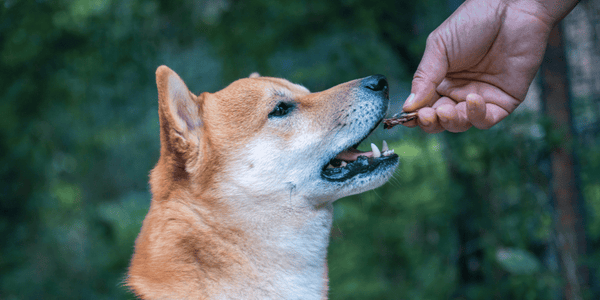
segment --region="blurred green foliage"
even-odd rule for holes
[[[20,1],[5,0],[0,8],[0,210],[0,299],[120,299],[133,298],[122,285],[135,238],[150,202],[146,176],[159,156],[157,98],[153,71],[164,63],[180,74],[193,92],[214,92],[235,79],[257,70],[264,75],[285,77],[317,91],[351,79],[378,73],[387,75],[392,86],[392,107],[398,108],[422,52],[426,35],[450,13],[446,0],[413,1],[313,0],[293,3],[264,0],[235,1],[97,0]],[[381,189],[337,201],[329,256],[331,299],[553,299],[558,297],[561,284],[552,225],[554,212],[548,195],[548,150],[561,140],[534,116],[525,114],[512,116],[491,130],[429,136],[417,130],[401,128],[375,134],[373,140],[389,139],[402,161],[393,179]],[[581,189],[586,202],[590,255],[584,259],[589,266],[600,264],[600,142],[594,138],[578,141],[576,147],[580,162]]]

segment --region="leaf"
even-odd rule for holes
[[[503,269],[511,273],[517,275],[525,275],[532,274],[538,272],[540,267],[540,263],[536,256],[528,251],[522,249],[514,248],[505,248],[497,250],[496,255],[496,259]]]

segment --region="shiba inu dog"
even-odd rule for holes
[[[136,295],[143,299],[325,299],[328,290],[326,254],[332,222],[333,202],[342,197],[373,189],[385,183],[392,175],[398,163],[398,156],[384,144],[381,150],[372,143],[372,151],[364,152],[355,149],[380,123],[388,107],[388,85],[384,76],[375,75],[341,84],[322,92],[312,93],[304,87],[279,78],[261,77],[257,74],[236,81],[217,93],[192,94],[178,75],[166,66],[160,66],[155,74],[158,88],[161,150],[159,161],[150,174],[152,202],[136,242],[126,283]]]

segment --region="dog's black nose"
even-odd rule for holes
[[[375,92],[383,92],[386,97],[388,96],[388,83],[385,76],[381,75],[373,75],[363,79],[362,84],[364,87]]]

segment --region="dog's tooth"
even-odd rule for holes
[[[372,153],[373,151],[373,157],[375,158],[379,158],[381,156],[381,152],[380,151],[374,143],[371,143]]]
[[[341,167],[345,167],[347,164],[347,162],[346,161],[342,161],[341,164],[340,168]]]
[[[389,149],[387,142],[384,140],[383,139],[382,147],[381,151],[384,152],[388,151]]]
[[[383,156],[388,156],[394,153],[394,150],[392,149],[390,150],[388,150],[382,153]]]
[[[330,164],[325,168],[329,169],[334,168],[333,165]]]

